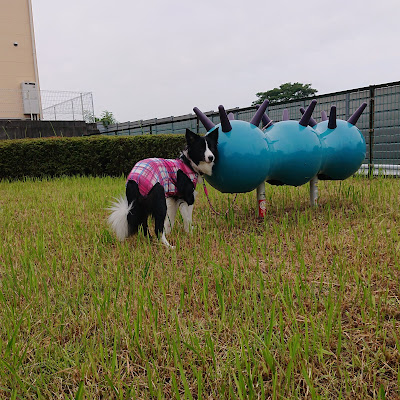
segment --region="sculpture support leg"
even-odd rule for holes
[[[317,206],[318,198],[318,179],[316,175],[315,177],[311,179],[310,184],[310,204],[313,208],[313,206]]]
[[[265,182],[262,182],[257,188],[258,211],[258,215],[260,218],[264,218],[266,215],[266,205],[265,186]]]

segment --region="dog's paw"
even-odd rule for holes
[[[161,243],[168,248],[173,249],[176,247],[174,246],[170,245],[165,236],[165,233],[163,233],[160,239]]]
[[[192,234],[194,230],[194,228],[192,224],[189,225],[185,224],[184,227],[184,231],[189,234]]]

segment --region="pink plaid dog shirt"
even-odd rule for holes
[[[186,174],[193,183],[194,187],[196,187],[198,175],[180,159],[172,159],[150,158],[142,160],[135,164],[128,176],[127,181],[132,180],[138,184],[140,194],[145,197],[156,183],[160,183],[164,188],[166,198],[167,197],[176,196],[178,193],[176,185],[177,171],[180,169]]]

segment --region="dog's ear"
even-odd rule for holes
[[[215,142],[215,144],[218,144],[219,130],[218,126],[217,128],[212,131],[213,132],[208,133],[206,137]]]
[[[186,137],[186,141],[189,146],[195,143],[195,142],[198,138],[200,136],[190,130],[186,128],[186,132],[185,137]]]
[[[177,172],[177,184],[176,184],[178,192],[182,197],[188,205],[192,205],[194,202],[194,187],[193,183],[190,179],[183,171],[179,169]]]

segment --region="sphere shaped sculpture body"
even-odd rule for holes
[[[279,122],[271,126],[264,132],[273,154],[270,173],[266,180],[271,183],[295,186],[299,186],[304,184],[311,180],[320,170],[322,158],[322,146],[317,132],[309,126],[302,126],[296,121],[287,120]]]
[[[205,176],[206,179],[213,187],[222,192],[229,193],[241,193],[251,191],[261,184],[269,173],[271,152],[268,151],[268,144],[263,133],[259,128],[252,124],[244,121],[236,120],[230,121],[232,129],[228,132],[223,132],[219,124],[218,126],[220,131],[218,142],[219,160],[214,167],[212,176]]]
[[[236,193],[252,191],[265,181],[274,184],[284,184],[294,186],[303,185],[315,177],[322,179],[340,180],[345,179],[355,173],[361,165],[366,153],[366,144],[362,134],[355,125],[367,105],[363,103],[347,121],[336,120],[336,107],[332,106],[328,121],[326,115],[323,122],[318,124],[311,116],[316,104],[316,100],[312,100],[307,110],[302,110],[303,116],[299,122],[288,120],[288,111],[284,112],[284,120],[274,124],[265,113],[268,103],[266,99],[249,122],[233,120],[233,114],[227,114],[223,106],[219,106],[220,119],[218,144],[219,158],[214,166],[212,176],[205,176],[206,180],[215,188],[221,192]],[[209,133],[216,128],[212,121],[198,109],[193,109]],[[257,127],[261,121],[266,128],[264,132]]]
[[[336,120],[336,128],[332,129],[328,129],[328,121],[322,121],[313,128],[318,132],[322,146],[323,155],[321,168],[318,175],[319,179],[342,180],[347,178],[356,173],[365,158],[366,152],[366,143],[364,137],[358,128],[354,125],[346,121],[340,120]]]

